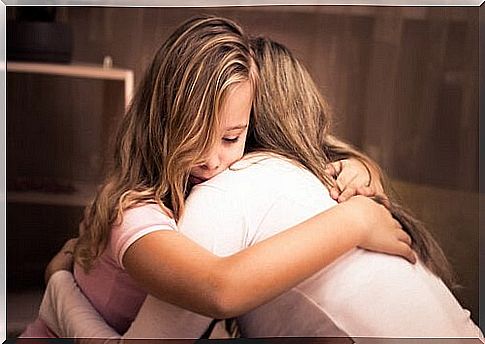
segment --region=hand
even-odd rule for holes
[[[73,267],[74,259],[73,254],[75,246],[77,242],[77,238],[75,238],[67,241],[59,252],[53,257],[49,263],[46,268],[44,277],[46,285],[52,275],[56,272],[61,270],[65,270],[72,271]]]
[[[329,164],[326,166],[326,172],[335,179],[335,184],[330,190],[331,197],[339,202],[343,202],[356,195],[361,195],[371,197],[379,194],[383,194],[383,188],[378,173],[374,175],[369,167],[361,161],[354,158],[340,160]]]
[[[365,196],[356,196],[351,198],[344,204],[349,207],[349,215],[353,217],[357,222],[357,226],[362,226],[363,232],[359,247],[365,249],[388,254],[401,256],[413,264],[416,263],[416,253],[411,249],[412,240],[410,236],[403,230],[399,222],[393,218],[391,214],[384,206]]]

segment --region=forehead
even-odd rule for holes
[[[226,129],[238,125],[247,125],[249,120],[253,98],[253,88],[250,81],[242,81],[244,82],[239,82],[229,87],[225,96],[222,104],[220,117],[223,128]]]

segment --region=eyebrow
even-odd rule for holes
[[[248,125],[246,124],[241,124],[239,125],[234,126],[226,128],[225,127],[225,131],[230,131],[240,129],[244,129],[248,127]]]

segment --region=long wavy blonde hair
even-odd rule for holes
[[[307,70],[292,54],[287,48],[280,44],[265,38],[256,38],[252,40],[252,45],[260,71],[260,81],[255,99],[246,148],[246,152],[263,151],[275,153],[288,158],[302,165],[320,179],[327,187],[333,184],[332,180],[325,172],[326,163],[353,157],[360,160],[378,173],[383,181],[387,180],[378,165],[370,158],[353,147],[331,135],[329,131],[331,119],[330,108],[321,95]],[[442,250],[424,225],[413,217],[410,212],[390,198],[388,202],[381,198],[375,198],[379,202],[384,203],[413,239],[412,247],[426,266],[450,287],[454,287],[454,277],[450,266]],[[385,192],[390,194],[388,183],[384,183]]]
[[[155,202],[177,220],[183,212],[190,168],[201,161],[215,141],[215,129],[220,124],[219,110],[229,89],[237,83],[249,80],[255,90],[258,78],[258,73],[248,38],[238,24],[228,19],[209,16],[193,18],[181,25],[158,50],[138,87],[132,103],[121,122],[116,137],[112,168],[91,205],[87,207],[80,228],[80,235],[75,252],[75,260],[88,272],[94,261],[106,247],[112,226],[121,219],[123,210],[144,202]]]

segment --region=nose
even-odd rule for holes
[[[202,163],[202,168],[206,170],[211,171],[217,170],[220,166],[221,163],[218,154],[214,153],[211,153],[205,160],[203,164]]]

